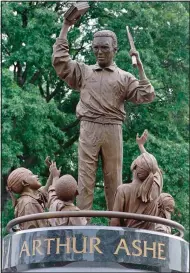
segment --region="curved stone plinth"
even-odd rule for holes
[[[78,227],[68,226],[56,227],[33,229],[10,234],[5,237],[3,241],[3,271],[34,272],[53,272],[70,272],[148,272],[146,271],[155,272],[188,272],[189,258],[188,248],[188,243],[179,237],[162,233],[139,229],[112,227],[92,226]]]

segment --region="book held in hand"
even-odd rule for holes
[[[89,8],[90,7],[88,3],[89,2],[79,2],[81,3],[76,3],[71,5],[71,6],[66,12],[64,15],[65,19],[68,19],[66,20],[71,21],[75,19],[77,20],[83,15],[84,15]]]

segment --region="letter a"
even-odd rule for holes
[[[120,249],[124,249],[126,252],[126,254],[130,256],[131,255],[127,246],[125,239],[121,239],[119,244],[115,252],[113,253],[117,255]],[[123,243],[123,247],[122,245]]]
[[[19,257],[21,257],[23,251],[24,252],[25,251],[27,256],[31,256],[30,255],[27,243],[25,240],[24,243],[23,243],[21,251]]]

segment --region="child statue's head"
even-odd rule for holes
[[[158,171],[160,174],[160,172],[157,161],[154,156],[146,152],[147,153],[143,153],[134,160],[131,166],[131,170],[133,174],[134,179],[142,183],[139,189],[138,193],[138,197],[140,197],[144,203],[151,201],[152,199],[153,201],[153,184],[156,183],[156,175],[155,175]],[[161,187],[160,185],[157,186]]]
[[[32,189],[35,190],[39,189],[41,186],[41,185],[38,179],[38,176],[33,174],[30,170],[20,167],[22,168],[18,168],[11,172],[11,173],[8,177],[7,186],[8,190],[15,193],[22,193],[24,189],[28,188],[27,187]]]
[[[55,188],[56,194],[59,199],[63,201],[73,201],[76,196],[77,194],[78,196],[78,188],[76,180],[70,175],[64,175],[60,177],[56,182]]]
[[[159,169],[158,164],[156,159],[152,154],[145,152],[147,153],[143,153],[135,159],[131,165],[131,171],[136,173],[137,177],[142,181],[143,181],[148,177],[151,172],[153,174]]]
[[[157,216],[162,217],[167,219],[171,219],[171,214],[174,210],[175,206],[175,202],[174,199],[170,194],[166,193],[161,193],[159,198],[158,203],[159,215]]]

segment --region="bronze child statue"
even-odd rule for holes
[[[163,184],[162,178],[162,174],[159,168],[156,160],[154,156],[148,153],[143,146],[146,141],[147,137],[147,131],[144,131],[143,135],[139,139],[138,135],[136,139],[140,150],[143,153],[134,160],[131,166],[131,170],[133,173],[133,178],[132,183],[126,184],[119,186],[116,193],[115,200],[113,208],[114,211],[127,212],[157,216],[158,216],[158,198],[161,192]],[[140,221],[129,219],[121,220],[117,218],[112,218],[110,224],[113,226],[124,226],[128,227],[149,229],[154,230],[155,224],[148,222]]]
[[[53,164],[50,167],[50,174],[52,175],[53,179],[53,184],[49,187],[48,194],[48,203],[49,211],[53,212],[54,211],[79,211],[80,209],[73,204],[75,198],[78,193],[78,188],[76,180],[70,175],[64,175],[60,177],[60,170],[57,169],[55,161],[51,163]],[[51,226],[61,226],[70,225],[74,226],[79,225],[86,225],[87,223],[86,219],[83,217],[65,217],[61,218],[57,218],[49,219]]]
[[[138,52],[134,50],[130,51],[130,55],[136,55],[140,81],[131,74],[119,68],[114,62],[114,57],[117,51],[117,38],[114,32],[108,30],[104,30],[96,32],[92,43],[92,48],[96,58],[97,63],[94,65],[87,65],[70,59],[67,35],[70,26],[74,25],[75,20],[71,21],[65,19],[62,30],[53,47],[53,65],[58,76],[68,84],[72,88],[80,92],[80,100],[76,109],[76,114],[80,121],[80,133],[78,151],[79,168],[78,177],[79,194],[77,198],[77,204],[80,209],[90,210],[92,207],[96,173],[99,155],[102,159],[106,201],[108,210],[112,210],[113,206],[115,192],[118,186],[122,184],[122,163],[123,153],[122,124],[126,115],[124,108],[124,102],[129,101],[138,104],[151,102],[155,96],[154,89],[145,74]]]
[[[175,204],[174,198],[169,194],[167,193],[161,193],[161,194],[158,200],[158,216],[166,219],[171,220],[171,214],[174,212]],[[156,224],[155,227],[155,231],[163,232],[166,233],[170,234],[171,232],[171,228],[168,226],[161,224]]]
[[[20,167],[12,171],[8,178],[7,185],[7,189],[10,193],[15,211],[15,217],[25,216],[26,215],[44,212],[46,201],[47,203],[47,197],[49,185],[52,183],[52,179],[51,174],[45,186],[42,186],[39,180],[37,175],[35,175],[28,169]],[[27,222],[21,223],[19,226],[21,230],[33,228],[37,228],[41,227],[50,226],[48,220],[42,219],[40,220],[35,220]],[[13,194],[20,194],[20,198],[16,199]]]

